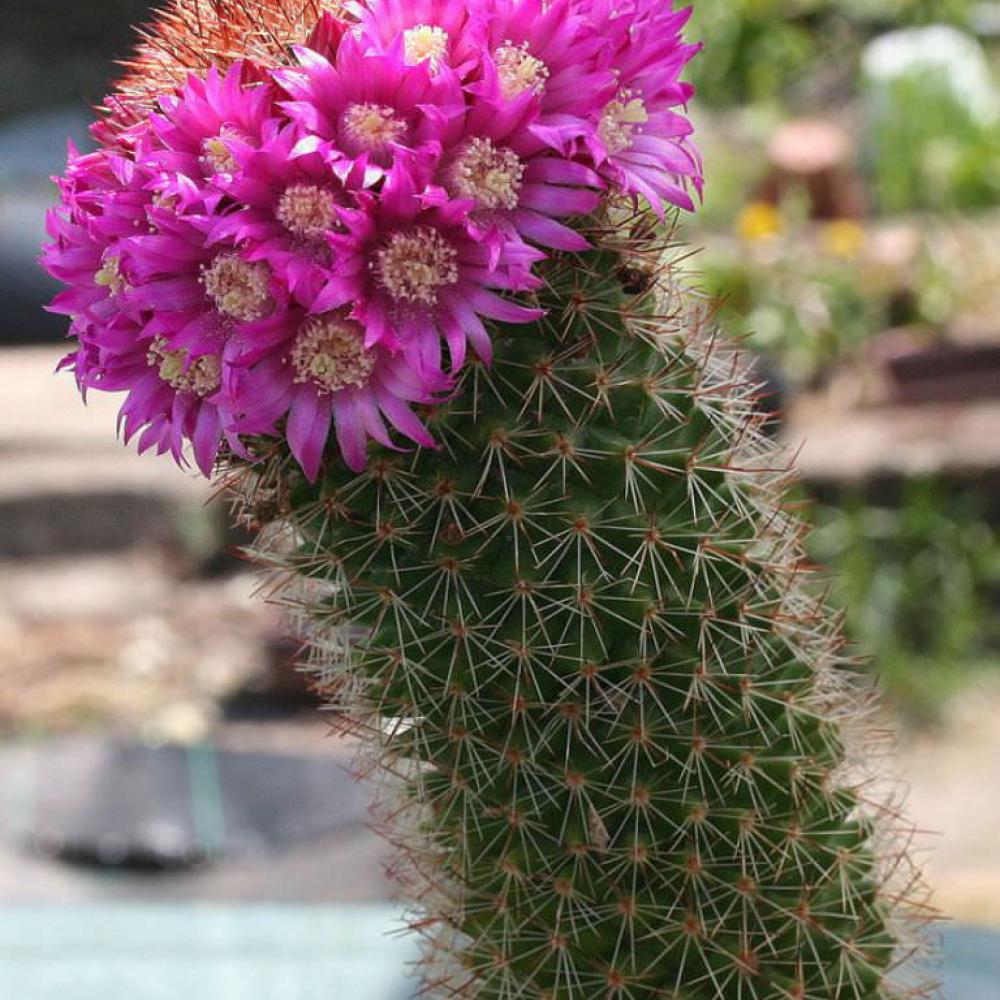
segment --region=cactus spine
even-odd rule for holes
[[[495,329],[496,361],[470,365],[453,400],[429,417],[441,450],[377,455],[362,475],[332,463],[316,487],[279,451],[255,467],[233,467],[231,478],[247,516],[266,523],[259,554],[301,621],[313,672],[364,746],[361,769],[382,776],[381,826],[399,851],[395,868],[426,944],[423,977],[433,997],[667,1000],[885,1000],[927,992],[896,972],[910,953],[907,932],[928,915],[893,818],[873,798],[854,746],[866,697],[843,654],[839,624],[806,582],[801,525],[785,498],[788,470],[761,433],[753,386],[733,355],[712,345],[703,305],[680,286],[648,219],[620,213],[592,224],[593,253],[550,260],[539,302],[549,313],[532,328]]]

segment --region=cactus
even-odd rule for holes
[[[124,390],[123,433],[186,462],[187,444],[206,476],[220,463],[241,517],[261,531],[256,553],[309,649],[307,666],[361,748],[359,772],[377,777],[380,826],[398,851],[394,868],[425,944],[422,975],[428,995],[486,1000],[887,1000],[927,994],[905,970],[910,931],[929,916],[905,848],[905,825],[873,787],[863,720],[872,699],[844,652],[839,623],[811,582],[784,461],[762,433],[755,383],[734,351],[713,341],[709,308],[683,281],[665,207],[693,208],[701,167],[680,107],[692,91],[678,76],[698,48],[680,41],[687,13],[647,0],[379,0],[343,5],[343,20],[309,5],[176,0],[137,55],[96,128],[100,150],[71,160],[44,261],[69,286],[54,306],[70,315],[77,348],[66,360],[83,389]]]
[[[813,592],[800,547],[803,526],[786,498],[787,470],[761,430],[755,385],[732,352],[712,342],[704,305],[679,282],[669,254],[640,215],[594,220],[594,252],[552,260],[539,301],[547,315],[533,327],[496,330],[494,364],[471,364],[454,399],[430,416],[441,451],[378,456],[360,476],[336,465],[312,485],[279,448],[263,465],[233,471],[245,516],[271,524],[260,547],[309,644],[309,667],[362,745],[361,772],[380,776],[382,829],[399,853],[395,868],[426,942],[424,978],[431,995],[494,998],[883,998],[924,995],[922,989],[894,982],[906,927],[926,918],[917,878],[893,835],[896,823],[871,795],[855,746],[867,696],[843,653],[838,619]]]

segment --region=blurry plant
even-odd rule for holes
[[[697,257],[700,285],[720,302],[717,313],[725,332],[768,354],[787,379],[800,385],[814,383],[829,366],[853,359],[868,340],[887,329],[902,326],[920,327],[924,338],[995,339],[1000,333],[1000,247],[995,236],[1000,217],[994,213],[959,219],[926,217],[920,220],[865,224],[843,218],[815,227],[802,222],[784,205],[779,209],[752,202],[730,218],[737,238],[709,233],[698,238],[707,248]]]
[[[802,222],[793,205],[779,208],[750,202],[732,221],[736,238],[704,233],[700,239],[707,247],[697,259],[702,287],[720,301],[718,316],[726,333],[768,354],[789,380],[802,385],[816,381],[827,367],[854,358],[868,340],[890,327],[918,326],[930,337],[997,337],[996,317],[1000,314],[1000,249],[995,236],[998,218],[994,213],[971,219],[924,219],[919,222],[865,223],[842,219],[816,226]]]
[[[727,333],[772,356],[786,377],[800,384],[814,381],[825,367],[852,354],[869,338],[891,323],[915,317],[896,314],[896,275],[873,267],[864,252],[865,232],[856,222],[841,220],[818,228],[814,234],[781,236],[782,222],[770,211],[750,206],[736,222],[742,240],[737,244],[714,241],[702,260],[701,277],[707,292],[720,298],[719,319]]]
[[[988,663],[1000,664],[1000,634],[994,610],[1000,584],[1000,541],[987,516],[984,496],[974,491],[953,492],[946,483],[933,479],[920,479],[905,484],[899,507],[867,502],[860,494],[848,495],[841,505],[818,507],[816,518],[819,526],[810,539],[813,554],[834,569],[836,595],[848,605],[847,627],[864,655],[871,656],[876,669],[883,674],[892,695],[913,715],[931,719],[941,699],[970,673]]]
[[[747,241],[757,241],[779,235],[785,229],[785,222],[777,206],[764,202],[752,202],[742,210],[737,220],[737,230],[741,238]]]
[[[704,60],[694,73],[700,99],[710,104],[724,105],[771,97],[789,81],[805,70],[817,53],[817,42],[810,28],[808,18],[818,10],[829,5],[822,0],[703,0],[695,5],[693,33],[712,41],[712,58]]]
[[[692,108],[705,162],[705,199],[696,218],[696,224],[705,230],[728,230],[747,204],[748,192],[756,191],[767,176],[769,165],[766,150],[768,140],[785,118],[779,107],[759,103],[715,111],[707,111],[701,107]]]
[[[982,49],[975,40],[952,29],[940,26],[892,33],[875,41],[865,54],[863,66],[867,117],[867,158],[876,203],[883,212],[898,213],[922,209],[942,210],[982,208],[1000,202],[1000,102]]]
[[[719,106],[773,98],[801,83],[805,75],[815,78],[828,76],[849,84],[865,42],[889,28],[936,22],[965,23],[974,4],[971,0],[696,0],[693,33],[711,40],[713,58],[704,60],[694,73],[701,101]]]

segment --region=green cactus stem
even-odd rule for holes
[[[905,970],[929,910],[901,840],[906,830],[873,790],[862,732],[871,698],[844,650],[838,618],[817,594],[801,546],[803,527],[787,497],[788,464],[762,434],[756,387],[732,349],[713,343],[708,307],[678,279],[674,252],[645,217],[620,212],[591,226],[592,253],[558,256],[545,266],[544,318],[529,328],[495,328],[495,362],[469,365],[455,398],[429,416],[440,450],[377,454],[360,476],[332,462],[314,487],[280,451],[230,475],[247,517],[266,524],[259,550],[311,648],[308,666],[363,747],[359,770],[380,776],[380,826],[398,851],[394,867],[425,943],[422,977],[429,996],[497,1000],[883,1000],[928,994]]]

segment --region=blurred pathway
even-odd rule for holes
[[[899,774],[910,785],[909,816],[921,832],[916,842],[926,848],[926,875],[935,892],[937,907],[956,921],[1000,927],[1000,682],[983,682],[958,695],[945,711],[940,727],[902,738],[897,757]],[[1000,998],[1000,979],[994,995]]]

